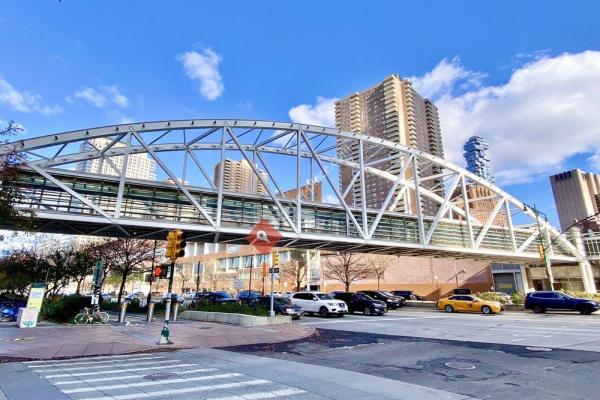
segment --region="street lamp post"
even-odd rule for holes
[[[524,211],[527,211],[528,207],[532,210],[536,218],[536,222],[539,234],[538,236],[539,240],[540,256],[541,261],[543,262],[547,272],[550,289],[552,291],[554,291],[554,282],[553,273],[551,269],[551,261],[548,256],[548,252],[551,252],[552,250],[551,246],[553,242],[549,242],[547,246],[544,244],[545,235],[542,231],[539,216],[541,212],[534,206],[536,205],[530,206],[526,204],[524,206]],[[547,218],[544,213],[545,220],[547,221]]]

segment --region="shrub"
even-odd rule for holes
[[[72,295],[47,301],[43,306],[41,312],[41,317],[44,319],[51,320],[57,322],[71,322],[75,316],[77,314],[85,307],[91,307],[91,301],[90,297],[78,295]]]
[[[513,304],[519,306],[523,305],[524,303],[524,294],[521,292],[515,292],[511,294],[511,299]]]
[[[189,306],[188,310],[199,311],[215,312],[228,313],[232,313],[249,315],[260,316],[268,316],[268,311],[264,308],[257,306],[256,307],[241,303],[231,303],[213,304],[204,302],[200,302]]]
[[[476,293],[475,296],[480,298],[483,300],[500,302],[501,304],[505,304],[508,302],[506,297],[501,294],[497,292],[483,292],[479,293]]]

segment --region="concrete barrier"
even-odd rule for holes
[[[432,301],[423,301],[411,300],[407,300],[405,304],[406,307],[413,307],[426,308],[435,309],[436,307],[436,302]]]
[[[180,314],[179,318],[183,319],[204,321],[209,322],[227,323],[232,324],[250,327],[255,326],[261,326],[291,323],[291,316],[282,316],[266,317],[241,314],[198,311],[185,311]]]

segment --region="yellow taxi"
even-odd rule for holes
[[[441,298],[437,303],[438,309],[443,310],[449,313],[456,312],[480,312],[484,314],[490,314],[504,311],[502,304],[498,302],[494,301],[483,300],[473,295],[454,295],[447,298]]]

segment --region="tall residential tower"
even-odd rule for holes
[[[464,151],[463,155],[467,163],[467,170],[484,179],[491,183],[495,183],[495,180],[488,151],[490,145],[481,136],[472,136],[463,146]]]
[[[227,191],[246,193],[253,193],[266,194],[267,190],[253,170],[251,165],[244,159],[237,161],[230,159],[225,159],[223,169],[223,189]],[[214,183],[217,188],[220,186],[221,166],[220,162],[215,165],[214,172]],[[260,169],[259,172],[264,181],[268,182],[268,174]]]
[[[336,127],[344,131],[357,132],[385,139],[444,158],[443,148],[437,107],[431,101],[422,97],[414,90],[410,81],[401,79],[398,75],[391,75],[376,85],[363,91],[354,93],[336,102]],[[393,183],[379,176],[367,175],[365,179],[366,198],[367,208],[379,208],[383,204]],[[364,149],[364,158],[370,162],[391,158],[393,150],[384,151],[367,148]],[[350,204],[360,206],[362,202],[360,192],[361,183],[358,178],[354,183],[345,200]],[[358,160],[358,145],[349,148],[339,143],[338,148],[338,155],[343,158]],[[340,184],[342,193],[352,181],[353,172],[350,167],[342,167],[340,173]],[[398,160],[377,162],[378,168],[397,174],[402,166]],[[397,211],[415,212],[412,196],[407,196],[407,202],[400,202],[397,207]],[[422,185],[440,193],[443,191],[440,181],[432,179]],[[419,171],[420,176],[427,176],[439,174],[438,167],[430,166]],[[437,206],[427,199],[423,199],[423,210],[429,214],[434,213]]]
[[[562,231],[566,229],[575,222],[591,216],[600,212],[600,175],[591,173],[584,172],[578,169],[574,169],[551,176],[550,179],[558,214]],[[592,221],[584,224],[584,229],[600,230],[599,217]]]

